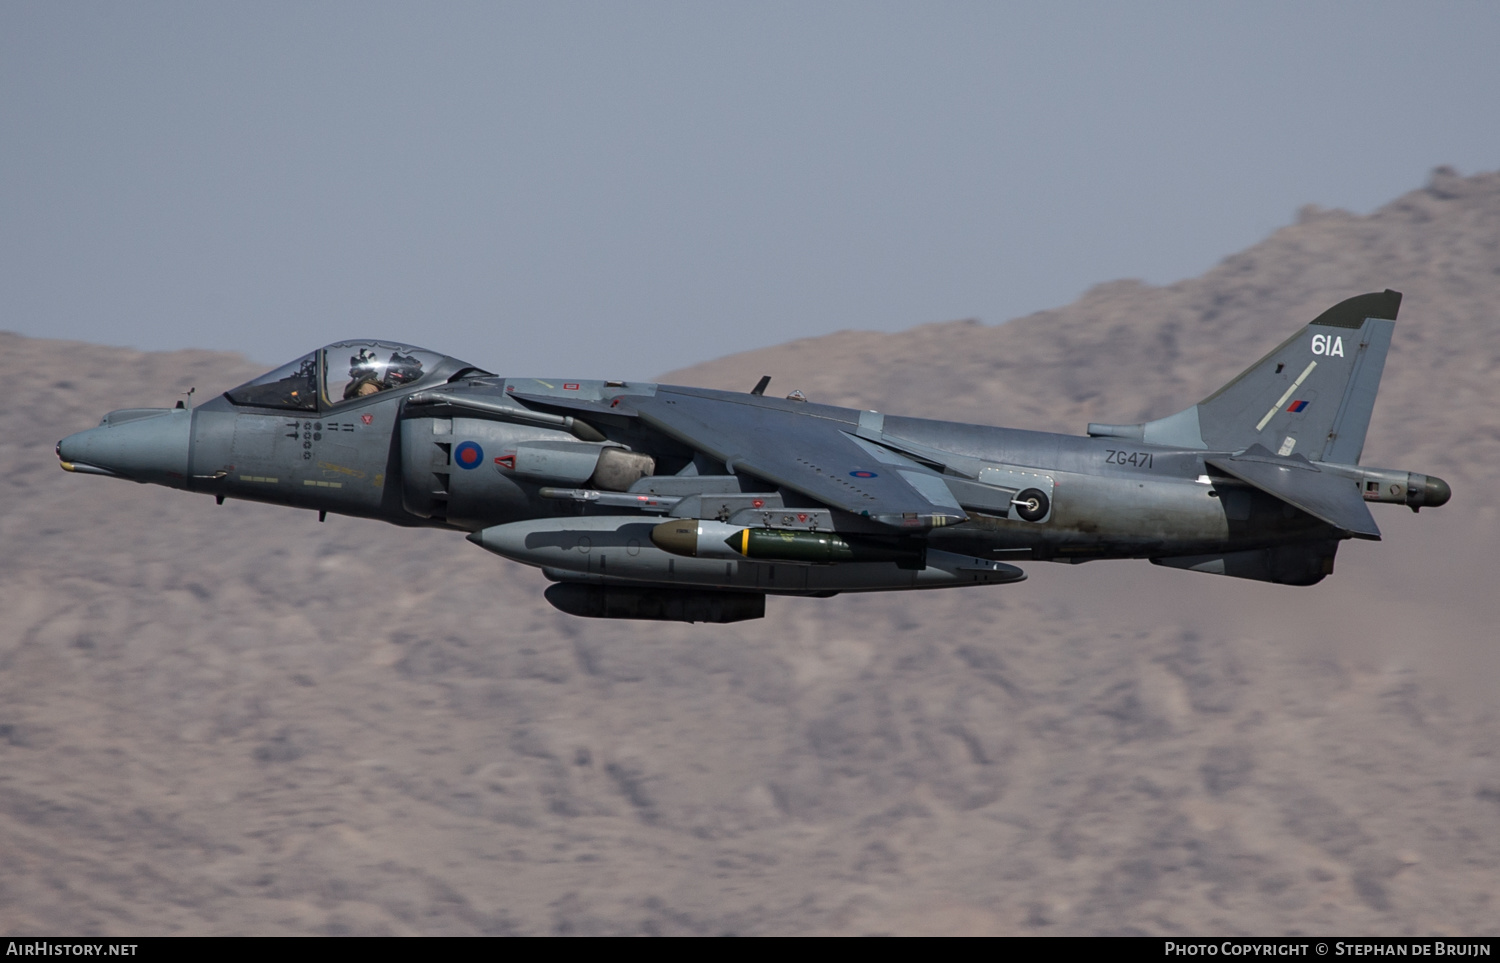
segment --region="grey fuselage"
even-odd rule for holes
[[[474,377],[431,388],[387,392],[349,401],[327,412],[274,410],[234,404],[224,395],[191,409],[129,409],[111,414],[99,428],[69,437],[58,449],[65,461],[117,475],[226,498],[238,498],[407,525],[441,526],[470,532],[524,520],[621,514],[618,509],[541,496],[542,488],[585,483],[589,464],[572,474],[526,477],[485,464],[469,469],[454,463],[454,448],[468,441],[493,454],[539,443],[588,448],[573,431],[536,422],[534,413],[507,397],[514,392],[584,401],[658,393],[659,385]],[[1211,476],[1202,450],[895,416],[772,398],[756,398],[754,402],[840,423],[938,464],[969,520],[925,534],[931,547],[980,557],[1072,560],[1190,556],[1237,552],[1339,535],[1317,520],[1235,479]],[[688,447],[623,419],[594,418],[589,421],[604,437],[601,447],[623,446],[654,458],[657,473],[636,486],[641,492],[676,477],[678,492],[696,474],[729,475],[722,466],[702,468],[703,457]],[[1050,511],[1042,521],[1028,521],[1007,510],[1009,490],[983,484],[984,471],[1034,478],[1050,495]],[[869,531],[869,523],[838,511],[828,515],[834,530]],[[746,394],[681,388],[696,396],[746,402]],[[792,492],[781,492],[784,507],[817,507]],[[514,410],[510,414],[443,402],[444,398]],[[766,491],[753,477],[739,479],[741,492]],[[1350,467],[1351,480],[1371,470]]]

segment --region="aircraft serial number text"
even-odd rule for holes
[[[1143,468],[1152,468],[1153,453],[1147,452],[1129,452],[1121,450],[1107,450],[1106,463]]]

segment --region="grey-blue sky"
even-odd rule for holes
[[[724,353],[843,328],[894,330],[927,321],[976,316],[990,323],[1068,301],[1094,282],[1125,276],[1161,283],[1196,274],[1287,222],[1302,202],[1366,211],[1421,183],[1434,164],[1489,170],[1500,156],[1500,5],[1473,3],[1019,3],[87,4],[10,2],[0,6],[0,328],[156,348],[232,348],[273,363],[337,338],[375,334],[422,344],[507,373],[642,377]]]

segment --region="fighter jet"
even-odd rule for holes
[[[1084,437],[889,415],[766,395],[767,377],[747,393],[633,382],[500,377],[471,364],[404,344],[374,340],[330,344],[196,407],[122,409],[57,445],[63,469],[231,498],[468,533],[468,540],[487,551],[544,571],[551,605],[577,616],[725,623],[764,616],[767,595],[828,598],[839,593],[997,585],[1026,578],[1014,562],[1143,558],[1162,566],[1288,585],[1312,585],[1330,574],[1342,539],[1380,539],[1368,502],[1430,507],[1448,502],[1451,488],[1438,477],[1358,464],[1402,295],[1390,290],[1350,298],[1326,311],[1208,398],[1175,414],[1136,425],[1089,424]]]

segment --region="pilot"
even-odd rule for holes
[[[345,400],[371,395],[388,387],[382,380],[382,367],[375,353],[367,348],[361,348],[358,354],[350,358],[350,381],[345,387],[343,396]]]

